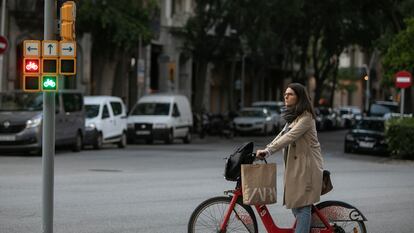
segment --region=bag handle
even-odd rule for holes
[[[256,153],[251,153],[251,155],[255,157],[254,161],[264,161],[265,164],[267,164],[267,162],[266,158],[262,157],[258,157],[257,158]]]

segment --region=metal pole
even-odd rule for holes
[[[366,86],[365,103],[365,110],[368,114],[369,108],[369,98],[370,92],[369,94],[370,84],[369,86],[370,82],[370,76],[369,72],[370,73],[368,68],[366,64],[362,65],[364,66],[366,73]]]
[[[53,215],[54,193],[54,166],[55,144],[55,92],[43,92],[43,126],[42,149],[42,168],[43,172],[42,195],[42,207],[43,233],[53,233]],[[44,40],[49,40],[54,39],[54,32],[55,10],[54,0],[45,0],[44,13]]]
[[[244,98],[245,86],[244,88],[245,80],[245,59],[246,55],[244,54],[243,53],[242,60],[242,69],[241,78],[241,82],[240,86],[241,85],[240,89],[241,91],[240,104],[241,106],[239,107],[243,108],[244,106]]]
[[[404,109],[405,97],[405,88],[401,88],[401,100],[400,105],[401,103],[400,110],[400,117],[402,118],[404,113]]]
[[[8,0],[2,0],[1,20],[1,22],[0,34],[5,37],[5,29],[6,11],[6,1]],[[4,55],[2,53],[0,56],[0,91],[4,90],[3,89],[4,76],[3,78]]]

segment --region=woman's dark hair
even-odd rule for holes
[[[316,115],[314,110],[312,104],[310,97],[306,89],[302,84],[298,83],[292,83],[288,85],[288,88],[291,88],[295,93],[297,97],[297,102],[295,107],[296,109],[296,114],[300,116],[303,112],[307,111],[312,114],[313,118],[316,119]]]

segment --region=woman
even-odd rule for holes
[[[286,109],[281,115],[287,122],[284,128],[276,138],[262,150],[257,150],[256,156],[261,157],[265,157],[278,151],[284,149],[285,172],[284,175],[284,204],[286,208],[291,209],[297,220],[295,233],[309,233],[311,220],[311,205],[319,201],[322,187],[323,159],[321,155],[320,145],[318,141],[315,122],[315,115],[310,98],[304,86],[298,83],[291,83],[286,90],[284,96]]]

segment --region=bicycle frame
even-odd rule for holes
[[[255,205],[255,208],[262,221],[264,226],[268,233],[294,233],[296,224],[296,220],[292,228],[279,228],[275,223],[266,205]],[[226,228],[232,212],[238,199],[238,198],[242,196],[242,192],[240,187],[237,187],[233,192],[233,196],[228,209],[225,214],[223,221],[220,226],[220,232],[224,233],[226,232]],[[312,204],[312,209],[324,224],[325,228],[319,229],[319,233],[334,233],[334,228],[329,223],[324,215]]]

